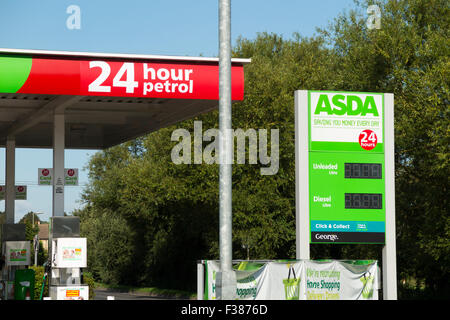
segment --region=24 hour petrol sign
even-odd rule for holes
[[[384,98],[383,94],[372,93],[332,92],[308,91],[309,127],[309,187],[310,243],[385,243],[385,202],[384,147]]]
[[[196,99],[219,100],[219,72],[217,63],[203,63],[167,62],[144,60],[92,59],[94,58],[68,57],[61,58],[50,56],[35,56],[6,54],[0,54],[0,92],[7,93],[47,94],[62,95],[101,96],[188,99]],[[244,91],[244,74],[242,65],[232,65],[232,100],[242,100]]]

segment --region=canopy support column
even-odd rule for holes
[[[15,220],[15,137],[8,135],[6,143],[6,172],[5,177],[6,183],[5,190],[5,201],[6,223],[10,224],[14,224]]]
[[[53,209],[52,216],[64,216],[64,183],[65,179],[64,174],[64,160],[65,138],[65,120],[64,113],[54,112],[53,141]]]

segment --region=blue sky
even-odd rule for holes
[[[124,1],[106,0],[0,0],[0,48],[7,48],[120,53],[153,54],[195,56],[218,56],[218,0],[193,0],[189,1],[173,0],[130,0]],[[253,40],[258,32],[273,32],[289,39],[295,31],[304,36],[313,36],[317,27],[325,27],[340,13],[354,8],[353,0],[232,0],[231,25],[233,45],[239,36]],[[16,222],[30,210],[44,213],[40,218],[47,221],[51,214],[52,187],[37,185],[38,168],[52,167],[52,151],[48,149],[16,149],[16,184],[28,184],[28,200],[16,201]],[[65,168],[80,168],[80,187],[65,187],[65,211],[69,212],[81,206],[79,200],[83,185],[88,182],[87,173],[83,168],[87,165],[89,158],[95,151],[81,150],[65,150]],[[70,15],[66,11],[70,5],[77,5],[80,9],[80,29],[69,29],[65,24]],[[0,147],[0,185],[5,182],[5,149]],[[4,201],[0,201],[0,210],[4,211]]]

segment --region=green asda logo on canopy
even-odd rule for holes
[[[316,115],[323,113],[330,115],[347,115],[354,116],[358,115],[365,116],[369,114],[378,117],[379,113],[373,96],[366,96],[365,98],[357,95],[349,95],[337,94],[333,95],[330,102],[328,94],[320,94],[314,113]]]
[[[32,64],[32,58],[28,56],[17,56],[5,54],[0,54],[0,92],[5,93],[16,93],[24,84],[27,80],[31,70]]]

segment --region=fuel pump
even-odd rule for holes
[[[1,241],[0,268],[1,266],[0,281],[0,299],[6,300],[19,299],[25,299],[25,295],[29,296],[33,296],[32,287],[34,284],[34,270],[25,270],[30,264],[30,241],[25,240],[25,224],[3,224],[1,227],[1,232],[0,237]],[[16,296],[14,292],[15,287],[17,288]],[[19,293],[20,291],[23,295]]]
[[[87,268],[87,238],[80,238],[80,222],[78,217],[67,216],[65,217],[52,217],[50,226],[51,248],[50,262],[51,268],[49,275],[49,293],[52,300],[89,300],[89,286],[82,283],[82,268]]]

